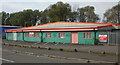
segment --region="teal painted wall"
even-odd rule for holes
[[[25,33],[29,33],[27,32],[18,32],[20,33],[20,37],[17,37],[17,40],[24,41],[38,42],[41,42],[41,38],[42,38],[42,42],[54,42],[58,43],[56,42],[67,43],[71,43],[71,33],[73,32],[64,32],[66,37],[64,38],[59,38],[58,34],[61,32],[42,32],[42,35],[41,32],[33,32],[35,33],[39,33],[40,38],[32,37],[25,37]],[[85,32],[89,32],[87,31],[80,31],[82,32],[78,32],[78,44],[90,44],[94,45],[94,44],[98,44],[98,41],[95,43],[95,39],[98,40],[98,36],[98,32],[95,33],[95,31],[88,31],[92,33],[92,39],[84,39],[83,35],[84,37],[83,33]],[[52,33],[52,38],[46,38],[46,33]],[[13,37],[9,37],[8,38],[6,33],[6,38],[9,40],[13,40]],[[12,35],[13,36],[13,32]],[[24,35],[24,39],[23,37]],[[96,37],[95,38],[95,36],[96,36]]]
[[[24,34],[24,41],[28,41],[35,42],[41,42],[41,38],[31,37],[25,37],[25,33],[28,33],[26,32],[22,33]],[[38,32],[40,37],[41,37],[41,33],[39,32]],[[36,31],[36,33],[37,33],[37,32]]]
[[[6,39],[9,40],[13,40],[13,33],[12,32],[8,32],[7,34],[6,32]],[[8,33],[12,33],[12,37],[8,37]]]
[[[58,34],[61,32],[43,32],[43,42],[57,42],[66,43],[70,43],[70,35],[71,37],[70,32],[64,32],[66,37],[64,38],[59,38]],[[51,36],[53,37],[49,38],[46,38],[46,33],[52,33]]]
[[[95,36],[95,32],[94,31],[90,31],[92,34],[92,39],[84,39],[83,35],[84,37],[83,33],[87,31],[82,31],[84,32],[78,32],[78,44],[93,44],[91,45],[95,44],[94,41],[95,37],[93,36]]]
[[[18,38],[17,36],[17,40],[22,41],[23,41],[23,33],[21,32],[16,32],[21,34],[20,35]]]

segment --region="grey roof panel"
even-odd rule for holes
[[[85,27],[92,27],[103,26],[107,26],[105,25],[92,24],[80,23],[56,23],[47,25],[32,27],[28,28],[23,28],[26,29],[34,29],[47,28],[75,28],[82,27],[80,28]]]

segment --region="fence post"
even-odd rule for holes
[[[109,41],[109,37],[110,33],[108,30],[108,45],[110,45]]]
[[[117,44],[117,32],[115,30],[116,34],[115,32],[116,36],[116,46]]]

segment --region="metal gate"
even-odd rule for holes
[[[97,33],[100,35],[107,35],[107,42],[102,42],[102,44],[117,45],[120,45],[120,30],[112,30],[114,31],[101,32]],[[99,44],[101,44],[100,41]]]
[[[108,32],[108,44],[113,45],[120,45],[120,31],[118,30],[114,30],[116,31]]]

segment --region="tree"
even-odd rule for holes
[[[30,9],[26,9],[28,10],[19,11],[21,12],[12,13],[9,21],[10,21],[11,25],[17,25],[25,27],[27,26],[31,26],[35,25],[37,20],[39,20],[41,16],[41,12],[38,11],[40,10],[34,10],[34,11]]]
[[[66,21],[75,22],[77,19],[78,13],[74,11],[75,12],[70,12],[67,19],[69,19]]]
[[[10,14],[3,11],[2,11],[1,15],[2,13],[2,25],[7,25],[9,23],[8,19]]]
[[[119,21],[120,24],[120,21],[117,19],[120,19],[120,10],[117,9],[120,9],[120,5],[115,5],[117,6],[114,6],[110,9],[106,10],[105,14],[104,12],[105,22],[110,23],[117,23]],[[118,17],[119,15],[119,18]]]
[[[90,22],[94,23],[98,21],[99,19],[98,15],[96,14],[95,14],[94,10],[95,10],[93,6],[87,6],[82,8],[78,8],[78,10],[77,10],[79,14],[80,19],[79,17],[80,21],[81,22]]]
[[[51,21],[49,22],[62,21],[66,21],[67,19],[67,17],[71,11],[71,8],[69,4],[61,2],[57,2],[57,3],[50,6],[46,9],[48,17],[47,18]]]

